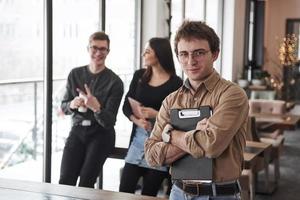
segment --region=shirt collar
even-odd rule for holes
[[[215,86],[220,79],[220,75],[214,70],[212,74],[211,74],[201,83],[197,89],[198,90],[203,83],[204,85],[209,92],[211,93],[213,90]],[[184,83],[183,85],[187,90],[191,90],[192,88],[190,84],[189,79],[187,78]]]

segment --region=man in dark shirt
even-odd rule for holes
[[[90,61],[89,65],[75,68],[69,74],[66,87],[66,91],[63,98],[61,106],[64,113],[72,115],[72,127],[64,149],[61,166],[60,184],[75,185],[79,176],[80,177],[79,186],[93,188],[100,170],[106,159],[114,148],[115,140],[115,132],[114,127],[118,110],[123,93],[123,84],[120,78],[112,71],[105,66],[105,61],[109,51],[109,45],[110,41],[108,36],[103,32],[96,32],[90,36],[89,41],[88,50],[90,57]]]

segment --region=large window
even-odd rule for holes
[[[107,62],[107,66],[119,75],[124,84],[124,93],[123,98],[127,92],[131,81],[134,70],[138,68],[136,52],[139,48],[137,38],[139,38],[139,32],[137,29],[137,23],[139,16],[137,15],[138,9],[137,1],[129,0],[110,0],[106,2],[105,31],[109,34],[111,42],[111,50]],[[105,164],[103,170],[103,188],[105,189],[118,191],[119,185],[120,171],[124,164],[124,160],[114,159],[108,159]],[[125,116],[122,111],[123,99],[121,103],[118,114],[115,128],[116,132],[116,146],[127,148],[128,146],[132,127],[132,123]]]
[[[12,0],[8,1],[0,1],[0,11],[1,15],[0,22],[0,53],[1,57],[0,62],[0,110],[1,114],[0,119],[0,177],[15,178],[41,181],[42,173],[42,158],[41,160],[43,140],[40,136],[43,131],[43,106],[42,108],[43,94],[42,78],[43,76],[43,1],[39,0],[17,1]],[[36,173],[36,177],[31,175]]]
[[[1,14],[0,23],[0,53],[1,57],[0,64],[0,110],[2,114],[0,118],[0,177],[42,181],[43,153],[44,135],[43,126],[43,89],[45,36],[44,31],[44,8],[45,0],[39,0],[17,1],[11,0],[9,1],[0,1],[0,10]],[[101,30],[101,22],[105,18],[105,31],[109,34],[111,41],[111,50],[106,65],[118,74],[124,83],[126,93],[134,71],[137,67],[136,57],[138,33],[136,25],[137,13],[137,1],[126,0],[114,0],[106,1],[106,17],[102,12],[102,0],[96,0],[53,0],[53,63],[52,142],[52,171],[51,175],[52,183],[58,183],[62,152],[65,142],[70,130],[70,116],[63,115],[60,109],[60,103],[65,87],[67,75],[72,68],[89,64],[89,55],[87,51],[88,39],[92,33]],[[120,108],[117,120],[116,129],[117,139],[116,146],[128,147],[131,124],[127,118],[126,120]],[[110,189],[111,187],[104,182],[104,189]],[[110,162],[106,168],[111,168],[114,163]]]
[[[137,25],[137,18],[140,16],[136,16],[137,1],[129,0],[110,0],[106,2],[105,31],[109,34],[111,42],[111,49],[110,54],[108,58],[107,66],[119,75],[123,81],[124,85],[124,97],[128,90],[129,86],[134,70],[138,68],[136,61],[136,57],[135,52],[139,47],[137,46],[138,30],[136,30]],[[120,106],[119,113],[117,117],[116,131],[117,135],[116,140],[116,146],[121,147],[128,147],[132,124],[123,114],[122,110],[123,100]]]
[[[51,179],[52,183],[58,183],[62,152],[65,142],[70,130],[71,124],[70,115],[65,115],[61,112],[60,107],[61,99],[65,90],[66,79],[70,71],[75,67],[81,66],[89,64],[89,55],[87,49],[89,36],[93,33],[100,30],[100,4],[99,0],[91,0],[87,1],[83,0],[53,0],[53,79],[54,77],[53,86],[53,96],[52,135],[52,163],[51,172],[52,176]]]

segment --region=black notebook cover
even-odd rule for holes
[[[172,166],[171,173],[172,179],[176,180],[180,179],[181,180],[212,180],[212,171],[213,167],[212,164],[213,160],[209,158],[205,158],[197,159],[190,155],[186,155],[173,163]],[[209,118],[213,112],[209,106],[201,106],[200,108],[194,109],[171,109],[170,112],[171,125],[177,130],[188,131],[195,129],[198,122],[205,118]]]

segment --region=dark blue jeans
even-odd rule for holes
[[[96,124],[90,126],[73,126],[67,139],[64,149],[62,158],[59,183],[69,185],[76,185],[78,177],[80,177],[79,186],[93,188],[101,168],[102,168],[105,161],[114,148],[115,142],[115,134],[113,130],[109,132],[101,127],[100,125]]]

